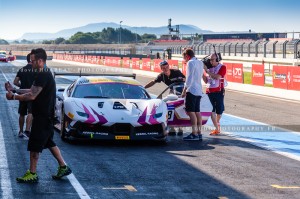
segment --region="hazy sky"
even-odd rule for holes
[[[172,18],[172,25],[181,24],[189,24],[194,25],[202,29],[219,32],[224,31],[247,31],[250,29],[255,32],[292,31],[300,31],[300,0],[196,0],[96,0],[4,0],[0,0],[0,14],[1,18],[0,29],[0,38],[5,39],[16,39],[28,32],[47,32],[52,33],[57,32],[63,29],[78,27],[91,23],[104,22],[112,22],[119,23],[122,19],[123,25],[134,26],[149,26],[154,27],[163,26],[167,26],[169,18]]]

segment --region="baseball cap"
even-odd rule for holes
[[[167,65],[168,65],[168,63],[165,59],[164,61],[160,62],[159,66],[160,64],[160,66]]]

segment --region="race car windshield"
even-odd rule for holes
[[[149,95],[143,87],[138,85],[133,85],[121,83],[101,83],[99,84],[87,84],[77,85],[77,86],[74,91],[73,96],[75,98],[104,98],[123,99],[150,99]]]

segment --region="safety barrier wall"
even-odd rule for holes
[[[159,64],[163,59],[157,59],[143,58],[142,60],[139,58],[131,58],[127,57],[119,58],[121,57],[99,56],[86,55],[72,54],[53,54],[53,59],[79,62],[86,63],[103,65],[117,67],[129,68],[139,70],[149,71],[156,72],[161,72]],[[296,90],[300,91],[300,67],[290,66],[274,66],[272,75],[273,85],[274,88],[278,88],[292,90]],[[223,62],[227,69],[226,78],[228,82],[244,83],[244,77],[243,64],[239,63],[235,63]],[[253,64],[251,74],[251,83],[254,85],[264,86],[265,82],[264,65],[262,64]],[[186,76],[186,65],[185,61],[171,60],[167,60],[171,68],[176,68],[182,71]]]

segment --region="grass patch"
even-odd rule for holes
[[[271,84],[264,84],[265,87],[273,87],[273,85]]]
[[[243,80],[244,84],[252,84],[252,72],[243,72]]]

